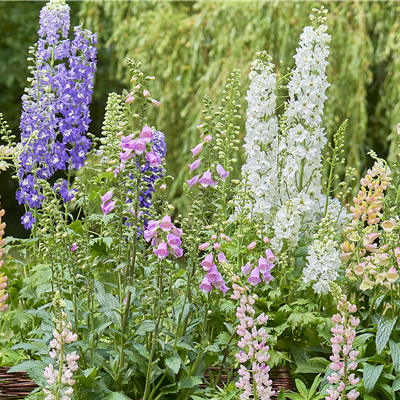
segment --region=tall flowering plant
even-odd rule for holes
[[[254,287],[264,311],[270,316],[269,333],[273,333],[270,365],[293,363],[292,354],[300,351],[306,359],[310,354],[303,347],[321,348],[319,335],[327,336],[329,328],[329,316],[333,308],[324,306],[331,303],[330,282],[338,279],[340,267],[340,230],[347,220],[347,215],[339,200],[332,197],[337,178],[335,170],[342,162],[345,123],[340,127],[329,147],[328,157],[322,156],[327,140],[322,121],[326,91],[329,86],[326,75],[330,40],[325,23],[326,10],[322,7],[310,18],[316,23],[305,28],[301,35],[295,59],[295,68],[284,76],[278,76],[267,52],[258,53],[258,59],[253,63],[249,76],[250,84],[246,98],[248,103],[245,142],[244,147],[247,159],[242,168],[242,181],[240,191],[235,198],[235,215],[230,219],[238,224],[233,240],[239,244],[237,253],[242,272],[249,275],[248,280],[250,284],[265,283]],[[288,100],[283,103],[284,113],[276,113],[277,91],[287,90]],[[266,245],[267,253],[257,260],[245,258],[245,253],[256,254]],[[323,183],[324,167],[330,174]],[[250,239],[248,243],[244,243],[243,237]],[[275,279],[272,280],[271,271],[272,267]],[[349,189],[343,184],[345,194]],[[257,267],[252,269],[255,260]]]
[[[67,314],[62,310],[67,304],[61,299],[60,292],[57,292],[53,300],[53,305],[58,318],[55,318],[56,327],[53,331],[53,338],[50,342],[51,351],[49,353],[51,359],[55,360],[55,365],[50,363],[43,373],[48,386],[42,390],[46,395],[45,400],[70,400],[74,392],[73,387],[77,381],[73,377],[74,372],[78,369],[77,361],[80,358],[75,351],[67,353],[67,345],[77,341],[77,334],[70,331],[72,324],[67,321]]]
[[[29,349],[35,358],[12,369],[27,370],[38,383],[47,400],[131,398],[147,400],[175,397],[184,400],[205,394],[199,388],[208,365],[219,366],[219,372],[210,384],[215,390],[225,367],[237,368],[239,377],[231,387],[241,399],[269,399],[273,397],[271,367],[289,363],[301,378],[329,363],[325,380],[330,386],[320,388],[327,400],[352,399],[371,391],[370,371],[382,373],[384,367],[371,365],[391,357],[397,369],[400,350],[396,343],[398,266],[400,261],[397,208],[400,190],[386,197],[391,181],[389,165],[375,156],[376,163],[360,182],[362,186],[352,206],[353,221],[348,223],[346,214],[335,194],[336,172],[343,153],[345,123],[337,130],[325,159],[321,155],[327,141],[322,122],[328,84],[326,74],[329,41],[323,8],[316,10],[315,26],[306,27],[300,37],[293,70],[284,76],[278,76],[267,52],[261,52],[251,68],[244,150],[247,157],[240,179],[234,175],[240,134],[239,70],[233,70],[217,108],[207,95],[204,100],[204,117],[189,156],[184,194],[191,200],[185,218],[168,202],[165,135],[152,124],[147,111],[162,104],[149,93],[154,77],[143,74],[140,63],[127,59],[131,79],[129,89],[108,96],[101,139],[87,133],[95,60],[95,35],[76,27],[73,39],[68,39],[69,7],[62,1],[51,1],[41,11],[38,43],[33,48],[32,87],[25,92],[21,122],[21,144],[0,147],[0,170],[8,167],[7,159],[14,157],[20,186],[16,199],[27,208],[22,222],[27,229],[33,227],[30,240],[9,239],[10,248],[23,254],[24,286],[14,301],[21,308],[15,336],[15,349]],[[371,326],[356,338],[355,331],[360,322],[355,313],[376,324],[376,358],[370,357],[370,347],[361,345],[373,337]],[[0,310],[7,310],[6,277],[0,274]],[[276,113],[277,91],[288,91],[283,113]],[[318,375],[309,391],[299,379],[308,399],[321,381]],[[66,171],[66,179],[51,179],[58,170]],[[0,220],[0,247],[4,245],[4,223]],[[343,225],[348,239],[338,249]],[[329,361],[322,358],[328,344],[332,351]],[[347,285],[340,291],[333,281]],[[350,191],[344,183],[342,198]],[[322,182],[324,171],[329,171],[326,182]],[[382,379],[392,375],[388,367]],[[316,355],[317,367],[309,358]],[[10,257],[7,262],[18,263]]]
[[[364,346],[360,348],[360,360],[359,370],[363,371],[364,379],[358,383],[357,388],[362,395],[365,393],[377,395],[379,391],[389,392],[395,383],[388,382],[387,390],[380,387],[385,381],[382,371],[398,369],[396,362],[398,351],[396,342],[398,333],[396,325],[398,320],[399,250],[398,212],[399,184],[387,162],[371,151],[370,155],[374,161],[373,165],[359,182],[360,186],[358,191],[349,205],[353,220],[344,229],[344,240],[341,245],[342,274],[348,287],[348,292],[357,302],[359,311],[362,316],[360,327],[364,328],[369,334]],[[375,366],[373,357],[376,353],[384,365]],[[377,378],[370,379],[371,373]]]
[[[359,393],[353,387],[359,383],[360,379],[355,377],[354,371],[356,371],[358,365],[356,361],[359,352],[353,349],[353,344],[356,334],[356,328],[359,324],[360,320],[351,315],[357,311],[357,306],[347,301],[346,295],[340,295],[340,288],[336,286],[336,294],[338,298],[338,302],[337,309],[339,313],[333,315],[332,321],[335,325],[331,328],[332,336],[331,340],[332,346],[332,352],[330,368],[332,371],[327,378],[329,383],[335,385],[326,390],[328,395],[325,400],[347,399],[354,400],[359,397]]]
[[[68,39],[70,23],[69,7],[64,1],[52,0],[42,9],[40,16],[39,40],[30,50],[32,57],[28,59],[35,64],[31,68],[32,77],[27,79],[31,84],[22,98],[21,133],[21,141],[23,148],[18,157],[18,175],[20,187],[16,195],[19,204],[26,204],[27,210],[22,219],[23,226],[29,230],[37,219],[36,209],[40,208],[44,197],[39,180],[49,180],[57,170],[67,171],[67,179],[62,183],[63,190],[60,191],[64,202],[71,200],[70,187],[71,170],[82,168],[91,143],[86,134],[90,122],[89,108],[93,87],[93,80],[96,63],[96,35],[79,27],[74,28],[74,39]]]

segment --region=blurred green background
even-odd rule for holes
[[[338,1],[316,2],[251,1],[247,2],[177,1],[86,1],[82,2],[70,2],[72,25],[83,24],[85,28],[98,32],[98,66],[91,112],[92,122],[89,130],[99,136],[108,91],[119,91],[129,83],[125,60],[128,56],[142,62],[143,70],[157,78],[151,89],[151,95],[162,102],[162,108],[152,110],[153,125],[166,134],[168,172],[176,178],[170,189],[170,196],[178,211],[185,212],[185,200],[182,196],[181,186],[188,173],[186,165],[191,156],[189,149],[199,142],[197,126],[201,121],[202,98],[206,94],[216,100],[231,70],[240,67],[243,77],[242,83],[243,127],[245,119],[245,94],[248,84],[247,75],[256,52],[266,49],[273,58],[277,72],[285,72],[286,68],[293,66],[293,57],[301,31],[309,22],[308,17],[313,7],[325,6],[330,12],[327,22],[332,39],[327,76],[332,86],[328,89],[324,123],[330,138],[345,118],[349,119],[346,141],[347,164],[355,167],[359,176],[364,172],[369,162],[366,152],[371,148],[381,156],[393,159],[397,152],[396,126],[400,119],[400,1],[343,2]],[[28,47],[37,40],[39,13],[45,2],[39,1],[0,1],[0,110],[17,136],[21,107],[20,98],[26,83]],[[20,225],[20,217],[24,212],[14,199],[16,184],[6,172],[0,175],[2,206],[6,209],[7,235],[27,235]],[[238,158],[243,162],[243,151]]]

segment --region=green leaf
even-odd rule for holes
[[[301,364],[296,368],[295,372],[296,374],[300,373],[305,374],[311,373],[309,374],[315,374],[315,373],[319,374],[324,372],[325,368],[324,366],[319,367],[315,365],[309,365]]]
[[[364,343],[370,338],[375,335],[371,334],[373,333],[364,333],[356,337],[353,343],[353,347],[356,348],[360,346]]]
[[[180,380],[178,385],[180,389],[187,388],[191,388],[195,386],[199,385],[203,382],[202,381],[200,378],[196,377],[186,377],[181,380]]]
[[[393,319],[389,318],[385,316],[382,316],[379,321],[378,325],[378,329],[376,337],[376,346],[378,354],[381,354],[386,345],[390,338],[393,329],[396,324],[398,318],[397,316]]]
[[[371,393],[373,390],[382,372],[384,366],[383,365],[375,366],[365,363],[364,366],[363,374],[364,380],[364,385],[366,393]]]
[[[12,325],[21,329],[23,329],[26,325],[30,324],[33,318],[33,316],[24,312],[25,311],[20,311],[16,310],[8,314],[11,316],[10,320]]]
[[[186,303],[184,306],[179,308],[179,312],[176,312],[175,317],[175,321],[177,324],[180,319],[180,321],[184,321],[188,314],[190,309],[189,303]]]
[[[388,398],[392,400],[396,400],[394,391],[392,389],[388,384],[380,382],[377,386],[378,387],[382,390],[385,395],[387,395]]]
[[[165,360],[165,364],[176,374],[179,372],[181,364],[181,359],[178,357],[171,357]]]
[[[230,400],[234,397],[237,398],[238,396],[238,390],[236,389],[234,390],[229,390],[229,392],[220,400]]]
[[[283,387],[282,387],[280,391],[279,392],[278,399],[276,400],[286,400],[285,391]]]
[[[44,362],[36,360],[27,360],[29,361],[24,361],[21,363],[10,368],[9,371],[10,373],[14,372],[18,372],[27,371],[33,369],[39,369],[43,370],[47,366]]]
[[[176,383],[175,383],[168,385],[164,386],[164,385],[162,386],[161,393],[164,394],[177,393],[179,390],[178,384]]]
[[[23,343],[19,343],[14,345],[10,348],[13,350],[19,349],[28,350],[33,350],[40,351],[46,349],[46,351],[45,351],[47,354],[47,345],[46,347],[43,343],[43,347],[38,344]]]
[[[397,374],[398,373],[400,372],[400,349],[398,344],[392,340],[389,340],[389,345],[394,368]]]
[[[297,257],[302,257],[307,256],[308,252],[308,247],[306,246],[299,246],[301,247],[297,247],[295,251],[292,254],[292,256]]]
[[[129,396],[128,398],[123,392],[111,392],[113,393],[109,393],[105,398],[104,396],[104,400],[129,400]]]
[[[109,248],[111,247],[112,241],[113,240],[112,237],[103,237],[102,240],[107,246]]]
[[[178,348],[191,351],[197,353],[197,352],[193,347],[186,343],[181,341],[182,342],[178,342],[176,346]]]
[[[309,397],[312,398],[319,384],[322,380],[321,375],[317,375],[314,380],[312,385],[309,391]]]
[[[90,367],[92,368],[88,368],[84,370],[83,371],[83,375],[87,378],[94,372],[93,376],[94,374],[95,376],[96,371],[96,367]]]
[[[298,379],[295,380],[295,381],[297,389],[300,393],[305,399],[308,399],[308,391],[304,383]]]
[[[117,299],[109,293],[105,289],[104,285],[97,280],[94,280],[95,291],[96,293],[96,297],[101,307],[112,309],[119,309],[120,305]],[[106,315],[113,320],[114,324],[119,327],[121,326],[120,323],[121,319],[119,315],[116,311],[105,311]]]
[[[297,365],[299,366],[302,364],[307,364],[307,362],[309,359],[310,358],[307,352],[303,349],[296,346],[290,346],[290,351],[291,351]]]
[[[301,395],[292,393],[290,393],[286,394],[287,397],[292,400],[305,400],[308,398],[305,398],[302,396]]]
[[[217,352],[221,351],[220,350],[218,346],[216,345],[211,345],[207,346],[205,349],[204,347],[204,351]]]
[[[393,382],[392,389],[394,392],[400,390],[400,377],[397,377],[399,378],[395,378],[397,379]]]
[[[155,329],[155,322],[150,320],[146,320],[142,322],[139,327],[136,331],[135,334],[140,335],[144,335],[148,332],[153,332]]]

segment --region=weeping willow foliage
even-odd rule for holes
[[[152,95],[160,100],[164,105],[153,114],[157,119],[157,129],[165,131],[167,139],[169,172],[176,177],[171,193],[176,205],[180,206],[180,186],[189,173],[186,165],[191,156],[189,149],[199,142],[199,133],[195,126],[201,123],[202,97],[206,94],[216,100],[232,69],[240,68],[243,75],[242,93],[243,115],[246,109],[244,98],[248,85],[247,75],[256,52],[266,50],[272,55],[278,73],[283,73],[294,64],[293,57],[301,31],[308,23],[312,7],[319,7],[323,4],[330,12],[327,22],[332,39],[327,76],[332,85],[329,89],[323,121],[330,137],[345,119],[349,121],[346,136],[346,164],[355,167],[358,174],[362,174],[368,163],[366,153],[371,147],[380,155],[392,159],[398,154],[396,126],[400,119],[400,2],[393,1],[357,2],[283,2],[279,1],[233,2],[134,1],[102,2],[82,1],[81,16],[85,26],[99,33],[99,51],[107,51],[107,63],[111,75],[121,80],[127,78],[127,67],[123,61],[127,56],[141,62],[147,72],[157,77]]]

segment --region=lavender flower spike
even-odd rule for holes
[[[21,140],[24,150],[19,156],[20,167],[18,171],[20,186],[16,196],[20,203],[39,208],[43,199],[40,185],[36,184],[37,178],[47,180],[52,177],[57,170],[78,169],[83,166],[91,142],[86,136],[90,120],[89,115],[89,106],[93,89],[93,80],[96,63],[96,50],[94,45],[97,37],[89,31],[76,27],[73,40],[68,39],[68,32],[70,24],[69,15],[69,6],[63,1],[51,1],[41,10],[39,36],[34,60],[32,87],[27,89],[22,98],[22,110],[20,126],[21,132]],[[64,193],[63,200],[73,198],[73,193]],[[24,226],[32,226],[27,219],[28,213],[24,218]]]

